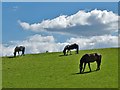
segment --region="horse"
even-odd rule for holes
[[[92,62],[95,62],[96,60],[97,66],[96,72],[98,70],[100,70],[101,61],[102,55],[97,53],[93,53],[91,54],[87,54],[83,55],[81,59],[80,60],[80,73],[84,73],[85,68],[87,63],[88,63],[88,65],[91,73],[91,71],[90,63]],[[84,69],[83,66],[83,62],[84,64]]]
[[[68,45],[66,45],[63,51],[64,55],[66,55],[66,51],[67,49],[67,54],[68,54],[69,50],[71,55],[71,52],[70,50],[72,49],[76,49],[76,51],[77,55],[79,51],[79,47],[75,42],[74,44]]]
[[[20,47],[16,46],[14,50],[14,57],[16,57],[16,53],[17,51],[19,56],[19,52],[22,51],[22,54],[20,55],[24,55],[25,49],[25,47],[23,46],[18,46]]]

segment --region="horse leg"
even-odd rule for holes
[[[84,65],[83,72],[84,72],[86,65],[86,63],[84,63]]]
[[[101,60],[101,55],[97,57],[99,58],[96,60],[97,64],[97,69],[95,70],[100,70]]]
[[[64,52],[64,55],[66,55],[66,52]]]
[[[67,50],[67,56],[69,51],[70,50]]]
[[[22,55],[24,55],[24,51],[22,51]]]
[[[98,69],[100,70],[101,60],[102,56],[100,54],[99,59]]]
[[[66,51],[63,51],[64,55],[66,55]]]
[[[18,50],[18,54],[19,56],[19,52]]]
[[[76,53],[78,54],[78,49],[77,47]]]
[[[91,73],[90,61],[88,64],[90,71]]]
[[[22,51],[22,55],[24,55],[24,51]]]
[[[73,55],[71,53],[71,49],[70,51],[70,55]]]
[[[100,70],[100,67],[101,61],[97,61],[97,69],[95,70]]]
[[[25,47],[22,52],[23,52],[23,55],[25,55]]]

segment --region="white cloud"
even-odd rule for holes
[[[85,49],[103,48],[114,47],[118,47],[118,37],[116,36],[107,35],[101,36],[95,36],[87,38],[83,37],[79,38],[71,38],[62,43],[58,42],[55,42],[55,38],[52,36],[43,36],[36,34],[36,35],[28,37],[26,40],[22,41],[13,41],[9,42],[11,43],[10,45],[0,44],[2,47],[2,49],[0,48],[2,51],[1,53],[0,51],[0,56],[8,56],[13,55],[13,53],[15,46],[17,46],[22,45],[26,47],[26,49],[25,53],[40,53],[48,51],[51,52],[58,52],[63,50],[64,46],[69,44],[76,43],[79,45],[80,49],[80,50]]]
[[[105,35],[103,36],[95,36],[87,38],[72,38],[69,40],[66,41],[69,43],[75,43],[79,44],[81,50],[82,49],[88,49],[101,48],[115,47],[118,47],[118,37],[117,36]]]
[[[6,46],[5,44],[0,44],[1,47],[0,48],[1,52],[0,50],[0,56],[9,56],[13,55],[13,51],[15,46],[13,45]]]
[[[32,36],[31,36],[26,39],[27,40],[21,41],[13,41],[9,42],[12,44],[7,45],[9,44],[1,44],[1,48],[0,49],[3,51],[0,51],[0,56],[13,56],[14,49],[17,45],[18,46],[22,45],[26,47],[26,49],[25,53],[29,54],[30,53],[40,53],[48,51],[51,52],[57,52],[62,50],[66,43],[56,43],[54,37],[52,36],[42,36],[37,34]]]
[[[37,34],[33,36],[30,36],[28,40],[30,41],[28,42],[45,42],[43,43],[48,42],[46,43],[54,42],[55,41],[53,36],[42,36],[38,34]]]
[[[96,10],[89,11],[91,12],[79,11],[75,14],[69,16],[65,15],[60,16],[50,20],[49,19],[47,20],[43,20],[43,21],[38,23],[30,24],[26,22],[21,22],[19,19],[19,23],[23,29],[24,28],[26,30],[30,30],[39,32],[44,31],[55,32],[67,34],[70,34],[78,36],[93,36],[110,34],[116,32],[118,32],[118,18],[117,14],[116,14],[111,11],[103,10],[104,11],[100,10],[94,9]]]
[[[29,24],[25,22],[21,22],[19,19],[18,22],[24,29],[30,29],[30,25]]]

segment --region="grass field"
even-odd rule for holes
[[[23,56],[19,57],[21,56],[15,58],[5,57],[2,58],[2,70],[3,68],[2,75],[2,80],[3,88],[118,88],[118,48],[110,48],[108,49],[103,49],[87,50],[83,50],[79,51],[79,54],[75,54],[75,52],[72,52],[72,55],[64,56],[63,57],[63,53],[59,52],[55,53],[48,53],[34,54],[30,54]],[[99,71],[94,71],[96,68],[96,63],[91,63],[92,72],[83,74],[79,74],[79,61],[83,54],[84,55],[86,53],[93,53],[96,52],[102,54],[102,59],[101,70]],[[88,65],[86,65],[86,67],[85,72],[89,71]]]

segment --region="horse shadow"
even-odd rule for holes
[[[74,73],[71,75],[76,75],[83,74],[87,74],[95,72],[99,71],[98,70],[94,70],[92,71],[88,71],[81,73],[80,72]]]
[[[9,58],[19,58],[21,56],[15,56],[17,57],[11,56],[6,57]]]
[[[59,57],[68,56],[72,55],[73,54],[68,54],[70,55],[67,54],[65,55],[59,55]]]
[[[7,58],[16,58],[14,56],[10,56]]]
[[[59,57],[62,57],[66,55],[64,55],[59,55]]]

